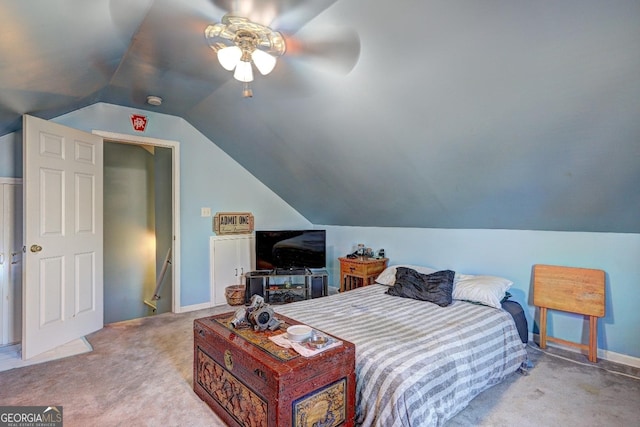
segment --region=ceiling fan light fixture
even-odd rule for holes
[[[235,66],[234,78],[242,82],[249,82],[253,81],[253,74],[252,67],[250,62],[243,61],[239,61],[236,67]]]
[[[219,50],[217,53],[218,60],[222,66],[224,68],[228,71],[231,71],[235,69],[242,56],[242,50],[237,46],[230,46]]]
[[[276,58],[273,56],[261,50],[257,49],[252,52],[251,57],[256,67],[262,75],[266,75],[270,73],[274,68],[276,64]]]
[[[252,63],[262,75],[266,75],[274,70],[276,63],[276,58],[284,54],[286,49],[285,40],[281,33],[274,31],[263,25],[253,22],[246,18],[232,15],[225,15],[220,23],[209,25],[205,30],[205,37],[210,46],[216,53],[220,64],[228,71],[234,71],[234,78],[245,83],[253,81]]]

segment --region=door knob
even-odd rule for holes
[[[40,252],[42,249],[42,247],[34,244],[30,247],[30,251],[34,253]]]

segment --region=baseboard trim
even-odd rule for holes
[[[640,358],[614,352],[602,349],[597,349],[597,357],[604,360],[636,368],[640,368]],[[580,354],[580,350],[574,347],[568,346],[564,346],[558,343],[550,342],[546,343],[550,347],[555,347],[567,351]],[[536,343],[539,343],[539,334],[530,333],[529,334],[529,340]]]
[[[640,358],[638,358],[618,353],[612,352],[605,350],[598,349],[597,353],[602,359],[621,364],[637,368],[640,368]]]
[[[211,303],[207,302],[208,303],[203,303],[186,306],[181,306],[180,309],[179,313],[183,313],[200,310],[212,308],[213,306]]]

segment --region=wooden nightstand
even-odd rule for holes
[[[340,287],[340,292],[351,290],[358,287],[365,286],[373,284],[376,278],[387,266],[388,258],[382,258],[378,259],[376,258],[364,257],[352,258],[340,257],[340,276],[341,280]]]

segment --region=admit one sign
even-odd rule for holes
[[[254,218],[252,214],[248,212],[219,212],[215,214],[213,221],[213,230],[217,235],[232,234],[249,234],[253,232],[254,228]]]

